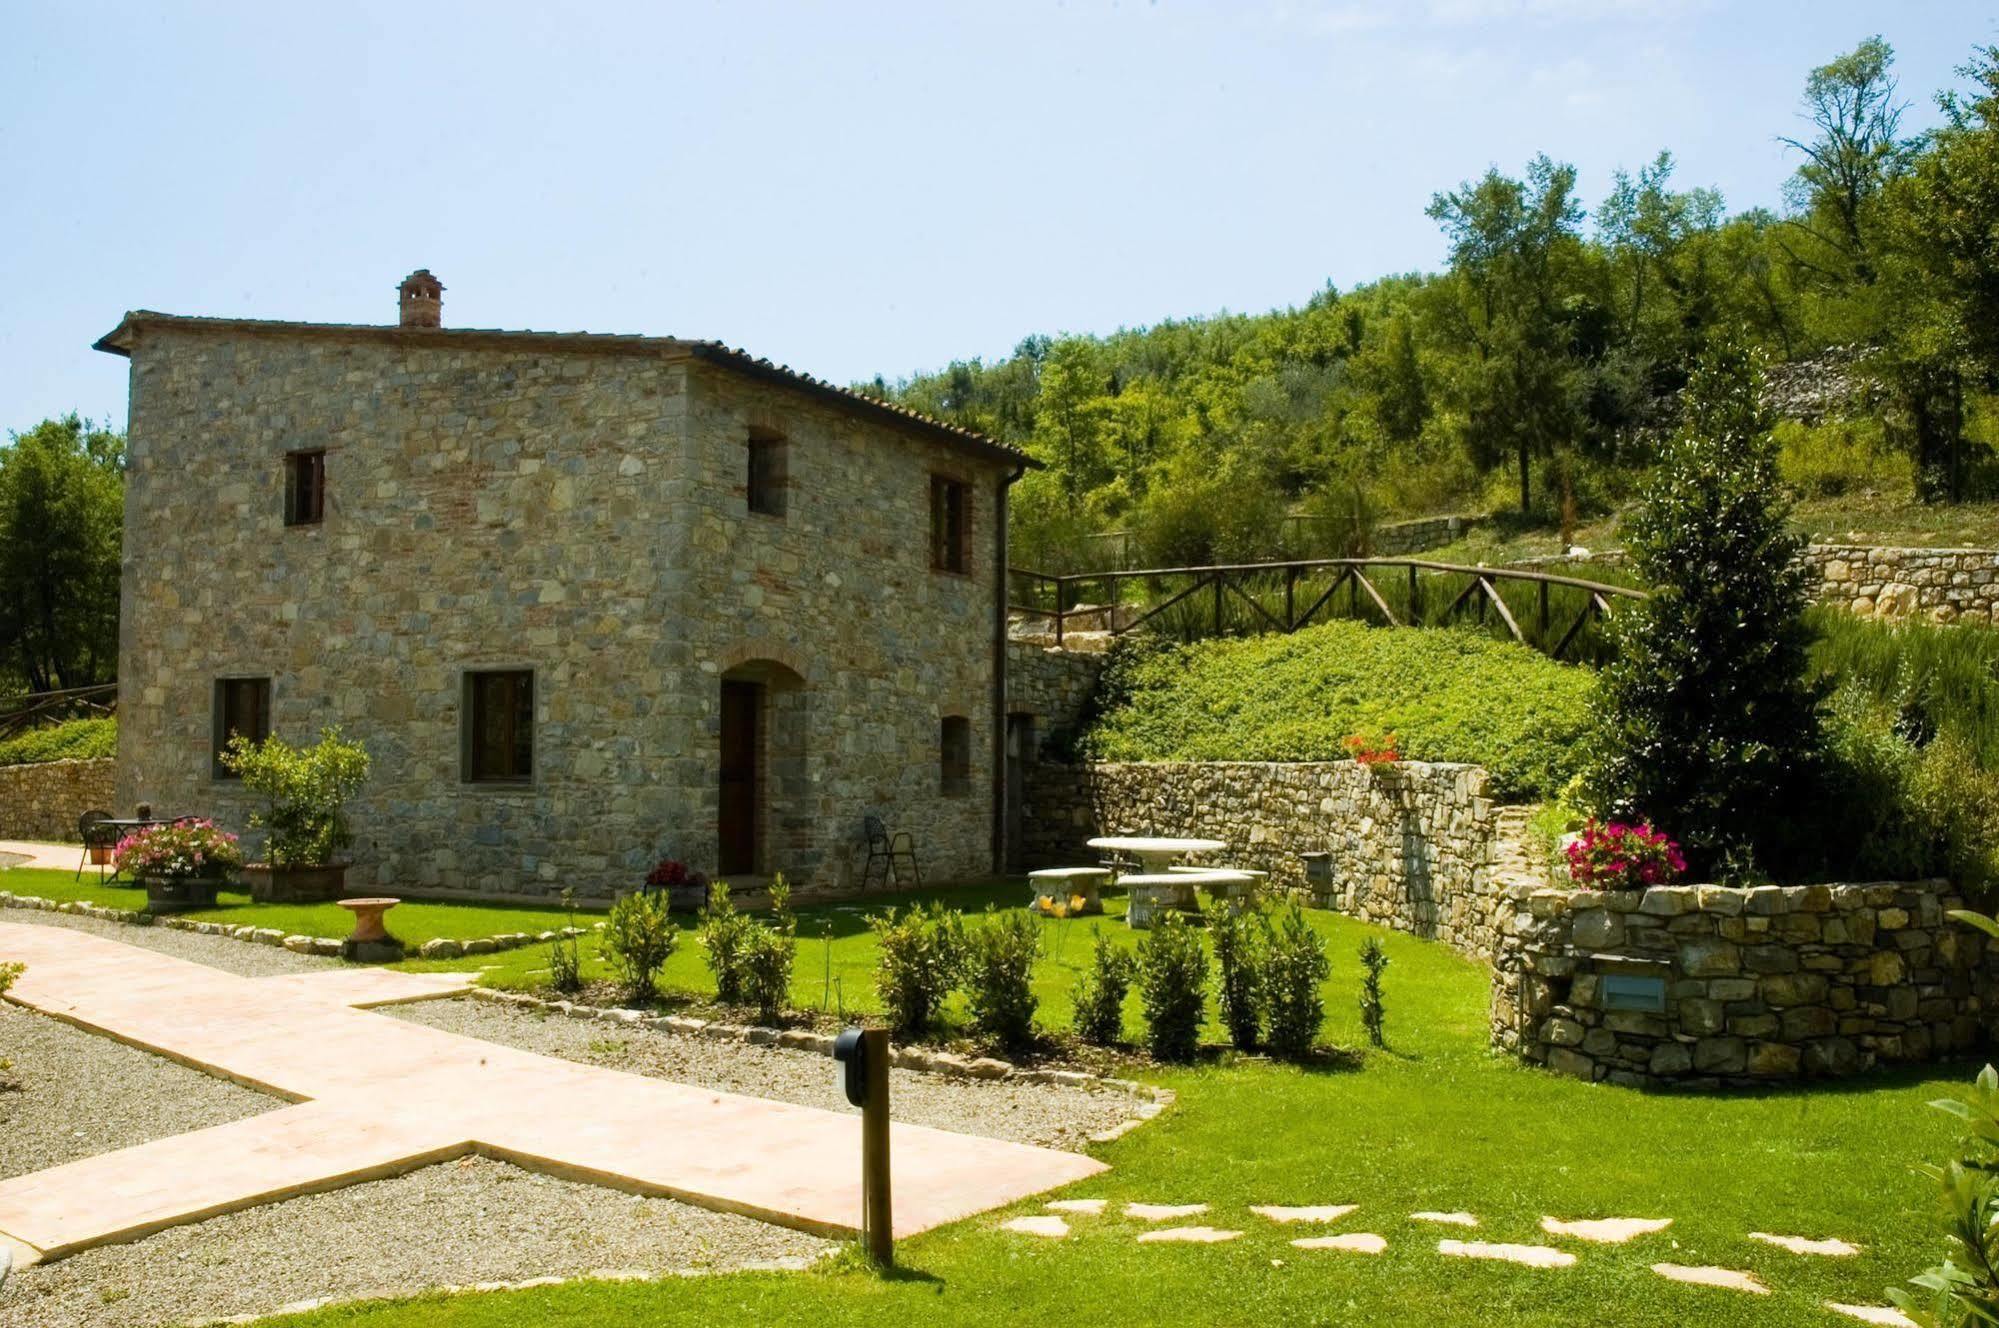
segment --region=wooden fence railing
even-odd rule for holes
[[[0,700],[0,739],[12,737],[48,720],[73,718],[80,715],[109,714],[116,708],[117,683],[109,683],[84,687],[21,695]]]
[[[1182,605],[1206,606],[1214,634],[1228,630],[1227,607],[1238,603],[1248,608],[1247,620],[1259,630],[1288,633],[1308,625],[1327,611],[1343,587],[1348,593],[1348,616],[1376,616],[1392,627],[1424,622],[1426,597],[1456,591],[1430,622],[1447,622],[1475,608],[1481,622],[1494,613],[1515,642],[1532,644],[1499,586],[1525,584],[1536,588],[1537,635],[1554,658],[1561,658],[1589,622],[1610,617],[1614,601],[1647,599],[1645,590],[1524,569],[1460,565],[1415,558],[1336,558],[1280,562],[1148,569],[1056,575],[1010,568],[1010,607],[1015,613],[1051,621],[1058,646],[1079,623],[1118,636],[1154,621]],[[1581,592],[1578,613],[1558,638],[1551,634],[1551,587]],[[1381,587],[1388,584],[1403,604],[1399,613]],[[1400,572],[1406,577],[1406,589],[1382,575]],[[1446,581],[1440,593],[1425,582]],[[1134,582],[1143,593],[1130,594]]]

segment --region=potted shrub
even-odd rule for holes
[[[363,745],[343,739],[338,728],[326,728],[314,746],[297,748],[274,735],[255,743],[233,736],[222,759],[227,767],[239,775],[245,787],[265,799],[264,809],[252,813],[251,824],[267,831],[266,862],[248,864],[242,872],[253,898],[260,902],[318,902],[342,897],[347,863],[339,857],[354,838],[343,808],[367,777],[370,761]]]
[[[116,845],[115,859],[118,870],[134,878],[147,892],[145,912],[159,914],[215,907],[218,888],[232,881],[244,862],[237,836],[217,828],[212,820],[193,819],[152,827],[130,834]]]
[[[659,862],[646,876],[645,887],[647,892],[666,890],[669,908],[675,912],[696,912],[703,908],[708,898],[709,881],[705,875],[677,860],[666,859]]]

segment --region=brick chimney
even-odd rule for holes
[[[426,269],[418,269],[405,278],[399,287],[399,321],[402,328],[441,328],[441,299],[444,286]]]

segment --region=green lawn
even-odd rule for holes
[[[1190,1323],[1778,1325],[1850,1323],[1818,1308],[1823,1299],[1869,1302],[1935,1255],[1929,1184],[1910,1169],[1949,1148],[1950,1122],[1923,1104],[1965,1085],[1977,1068],[1968,1062],[1889,1074],[1845,1085],[1760,1094],[1668,1095],[1589,1086],[1513,1065],[1487,1052],[1485,972],[1441,947],[1328,914],[1312,915],[1333,945],[1327,1037],[1359,1047],[1357,945],[1380,934],[1393,962],[1386,973],[1390,1047],[1348,1070],[1305,1070],[1241,1060],[1146,1076],[1178,1090],[1177,1106],[1099,1154],[1113,1170],[1073,1188],[1072,1195],[1215,1205],[1206,1221],[1248,1233],[1233,1244],[1208,1247],[1137,1246],[1135,1225],[1116,1217],[1074,1219],[1075,1237],[1057,1246],[996,1231],[997,1223],[1036,1204],[1001,1211],[902,1244],[903,1273],[886,1281],[858,1271],[731,1276],[647,1285],[598,1284],[322,1311],[287,1323],[405,1328],[627,1324],[841,1324]],[[1582,1256],[1576,1268],[1542,1271],[1440,1258],[1437,1238],[1468,1234],[1409,1223],[1411,1210],[1464,1208],[1481,1215],[1481,1239],[1541,1243],[1539,1217],[1671,1216],[1670,1230],[1619,1248],[1564,1243]],[[862,912],[804,909],[795,999],[815,1009],[826,987],[824,929],[849,1008],[874,1008]],[[1294,1235],[1246,1212],[1248,1204],[1360,1203],[1362,1209],[1332,1229],[1380,1232],[1391,1244],[1381,1257],[1291,1250]],[[1066,1023],[1068,980],[1088,951],[1089,921],[1050,922],[1040,983],[1044,1021]],[[1647,1271],[1658,1260],[1755,1269],[1774,1290],[1768,1298],[1669,1284]],[[1853,1260],[1803,1259],[1747,1239],[1750,1230],[1853,1239],[1865,1249]],[[537,948],[449,964],[485,968],[487,981],[532,986],[546,955]],[[695,945],[684,944],[669,968],[672,986],[705,989]],[[960,905],[1025,896],[1012,885],[936,892]],[[0,874],[0,888],[52,893],[39,875]]]

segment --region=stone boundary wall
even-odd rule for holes
[[[0,766],[0,839],[75,841],[80,814],[91,809],[114,810],[115,760],[109,757],[5,766]]]
[[[1716,1088],[1859,1073],[1880,1064],[1931,1060],[1982,1045],[1999,990],[1999,967],[1982,934],[1947,919],[1947,911],[1964,906],[1944,882],[1734,888],[1709,885],[1602,892],[1514,886],[1495,968],[1491,1014],[1493,1045],[1564,1074],[1620,1084]]]
[[[1227,841],[1229,850],[1213,855],[1217,862],[1268,871],[1274,887],[1309,889],[1316,904],[1448,945],[1482,960],[1493,953],[1510,906],[1492,879],[1497,811],[1488,795],[1486,771],[1470,765],[1410,762],[1370,770],[1352,761],[1314,763],[1107,763],[1036,766],[1028,782],[1030,860],[1037,866],[1094,864],[1101,855],[1085,844],[1093,836],[1116,833],[1197,836]],[[1331,880],[1308,882],[1302,853],[1329,852]]]
[[[1033,716],[1037,746],[1064,750],[1086,715],[1105,661],[1104,654],[1065,650],[1028,641],[1010,640],[1007,646],[1007,712]]]
[[[1490,516],[1454,514],[1390,523],[1375,527],[1369,534],[1368,547],[1371,556],[1396,557],[1422,552],[1452,543],[1480,525],[1490,520]]]
[[[1990,625],[1999,620],[1999,551],[1987,550],[1816,544],[1807,547],[1804,558],[1814,575],[1817,599],[1845,606],[1857,615],[1893,619],[1919,615],[1940,623],[1963,622]]]

